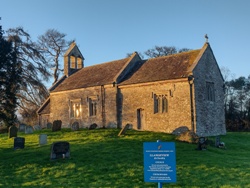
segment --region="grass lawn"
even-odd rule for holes
[[[225,142],[227,149],[221,149],[210,146],[204,151],[196,151],[197,145],[175,141],[175,136],[162,133],[144,132],[140,132],[132,130],[128,130],[125,136],[117,137],[120,130],[116,129],[83,130],[74,132],[68,129],[64,129],[58,132],[52,132],[48,130],[37,131],[33,134],[18,133],[18,137],[25,137],[25,149],[13,150],[13,138],[9,139],[7,134],[0,134],[0,187],[8,188],[11,187],[33,187],[73,188],[77,187],[82,188],[108,187],[115,188],[145,188],[150,187],[154,188],[158,187],[157,183],[144,183],[143,158],[143,142],[154,142],[158,139],[165,142],[174,141],[176,145],[177,182],[169,184],[164,183],[162,187],[209,187],[213,188],[220,187],[224,188],[233,187],[250,187],[250,133],[227,133],[227,135],[221,137],[221,141]],[[71,158],[67,159],[50,160],[50,150],[51,144],[56,141],[68,141],[70,145]],[[41,146],[39,144],[39,134],[48,134],[48,144]],[[214,141],[214,137],[209,139]]]

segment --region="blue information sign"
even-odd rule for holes
[[[144,152],[144,181],[147,182],[160,182],[164,183],[176,182],[176,160],[175,147],[175,143],[173,142],[144,142],[143,148]]]

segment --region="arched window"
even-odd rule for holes
[[[74,100],[70,101],[70,117],[73,118],[80,118],[81,116],[81,110],[82,112],[81,107],[81,101],[80,99],[78,100]]]
[[[168,110],[168,102],[166,96],[163,96],[162,99],[162,113],[166,113]]]
[[[212,82],[206,82],[206,97],[208,101],[215,101],[215,96],[214,83]]]
[[[164,113],[168,112],[168,104],[167,95],[158,95],[154,94],[154,113]]]
[[[89,116],[96,116],[97,112],[97,100],[96,100],[89,98]]]
[[[77,69],[81,69],[82,67],[82,59],[79,57],[77,57]]]
[[[159,95],[158,97],[155,93],[154,95],[154,113],[159,113],[160,101]]]
[[[75,69],[76,67],[76,57],[74,56],[70,56],[70,68]]]

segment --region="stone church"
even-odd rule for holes
[[[136,130],[172,133],[177,130],[184,128],[193,131],[199,136],[216,136],[226,134],[223,102],[224,98],[224,81],[210,45],[207,41],[201,49],[160,57],[142,60],[136,51],[130,57],[100,64],[84,67],[84,58],[75,43],[72,43],[64,56],[64,76],[55,84],[50,89],[50,96],[37,111],[39,119],[39,124],[45,128],[47,123],[56,120],[62,120],[62,127],[70,127],[74,122],[78,122],[81,128],[86,128],[95,123],[98,127],[115,128],[121,128],[127,124],[129,124]]]

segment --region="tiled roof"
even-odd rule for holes
[[[50,112],[50,99],[49,96],[37,111],[37,114],[49,114]]]
[[[207,45],[205,45],[202,49],[185,52],[172,55],[149,59],[147,60],[140,60],[136,62],[136,64],[118,84],[123,85],[141,83],[151,82],[158,81],[175,79],[187,77],[190,72],[196,66],[197,60],[201,54],[199,53],[206,49]],[[119,73],[130,60],[130,58],[126,58],[110,62],[82,68],[67,78],[64,79],[57,87],[53,88],[51,92],[65,91],[68,90],[84,88],[94,86],[98,86],[108,84],[112,84]]]
[[[107,84],[111,84],[115,81],[113,80],[118,73],[123,67],[129,59],[130,58],[126,58],[124,59],[118,60],[106,63],[94,65],[94,66],[85,67],[73,74],[67,78],[52,91],[53,92],[63,91],[75,89],[84,88],[94,86],[98,86]]]
[[[189,72],[188,71],[191,66],[195,63],[195,59],[199,56],[200,50],[192,50],[192,51],[166,56],[145,60],[140,62],[141,66],[132,74],[127,77],[120,85],[125,85],[129,84],[142,83],[158,81],[165,80],[175,79],[180,78],[187,77]]]

